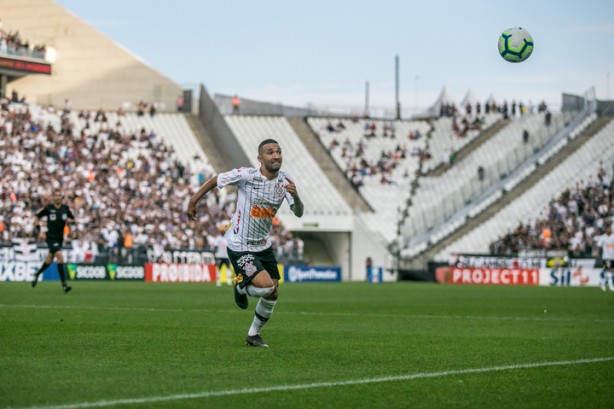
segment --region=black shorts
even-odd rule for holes
[[[57,239],[47,239],[46,241],[49,251],[52,255],[56,253],[62,249],[63,244],[63,240]]]
[[[612,269],[614,266],[614,260],[608,259],[603,259],[603,267],[606,269]]]
[[[217,264],[218,268],[220,268],[224,265],[226,265],[228,269],[230,267],[230,263],[228,258],[217,258]]]
[[[259,252],[237,252],[227,249],[229,258],[234,268],[238,284],[242,289],[261,271],[266,270],[272,279],[280,280],[280,276],[275,256],[271,246],[269,248]]]

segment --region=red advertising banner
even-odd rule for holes
[[[458,284],[474,284],[497,285],[539,285],[540,281],[540,270],[537,268],[473,268],[443,267],[436,270],[436,278],[438,282]]]
[[[26,73],[39,73],[44,74],[51,75],[52,68],[50,64],[45,62],[36,62],[24,60],[17,59],[9,57],[0,57],[0,69],[2,68],[9,69]]]
[[[150,282],[216,282],[216,265],[212,264],[190,263],[192,264],[182,263],[145,263],[145,281]]]

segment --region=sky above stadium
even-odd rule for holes
[[[410,1],[313,0],[308,2],[260,0],[207,1],[185,0],[55,0],[60,4],[138,56],[155,69],[188,89],[203,83],[211,94],[218,93],[303,107],[312,104],[322,107],[365,107],[365,83],[369,81],[370,107],[393,107],[395,100],[395,55],[400,57],[400,100],[404,112],[419,111],[431,105],[445,87],[452,98],[460,102],[469,90],[481,101],[492,95],[497,100],[545,101],[555,109],[560,105],[562,91],[579,95],[594,85],[598,99],[612,99],[614,95],[614,0],[557,1],[460,1],[456,0]],[[519,64],[506,63],[498,54],[497,41],[502,30],[519,25],[530,32],[535,42],[534,52],[528,60]]]

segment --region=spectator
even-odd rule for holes
[[[370,278],[372,270],[373,266],[373,261],[371,257],[369,255],[366,259],[366,268],[365,275],[366,273],[365,281],[369,281],[369,276]]]
[[[550,111],[547,110],[545,111],[544,122],[546,126],[550,126],[551,125],[552,115]]]
[[[239,97],[235,94],[232,98],[232,113],[235,114],[239,114],[240,112],[240,106],[241,102]]]
[[[529,140],[529,132],[525,129],[524,128],[522,135],[522,139],[524,144],[528,144]]]
[[[478,180],[480,181],[484,181],[485,175],[485,171],[484,167],[480,165],[477,169]]]
[[[612,194],[614,187],[611,174],[605,170],[603,163],[600,168],[597,176],[577,184],[575,188],[563,191],[559,197],[549,203],[545,212],[536,220],[527,224],[521,224],[515,229],[491,244],[491,252],[498,255],[515,254],[522,250],[560,250],[567,251],[575,257],[592,257],[597,255],[599,249],[596,240],[601,231],[614,223],[614,211]]]

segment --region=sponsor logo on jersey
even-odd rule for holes
[[[255,218],[273,218],[275,215],[277,210],[274,208],[257,206],[255,205],[251,207],[250,215]]]
[[[259,246],[264,245],[268,242],[267,241],[266,239],[262,239],[260,240],[247,240],[247,245],[254,246]]]
[[[237,221],[233,229],[234,234],[238,234],[238,233],[240,229],[240,225],[242,217],[242,213],[241,210],[238,210],[237,213]]]

